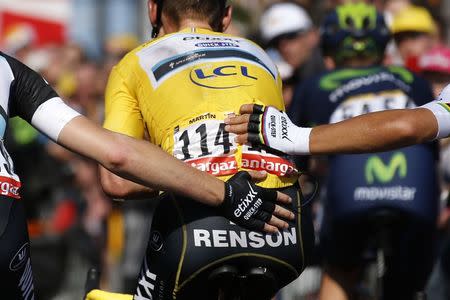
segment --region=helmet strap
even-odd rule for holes
[[[157,15],[156,24],[152,24],[153,29],[152,30],[152,38],[157,38],[159,34],[160,30],[162,26],[162,14],[163,4],[163,0],[158,0],[156,1],[157,5]]]

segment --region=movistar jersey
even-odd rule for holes
[[[267,171],[270,176],[260,185],[275,188],[291,185],[297,179],[290,174],[295,173],[293,164],[284,158],[256,149],[238,146],[234,141],[235,136],[225,131],[223,121],[229,114],[237,114],[241,105],[247,103],[257,103],[274,106],[281,110],[284,109],[281,90],[281,82],[275,66],[263,50],[248,40],[204,30],[192,28],[168,35],[143,45],[131,52],[112,70],[106,92],[106,113],[104,127],[137,138],[148,137],[149,140],[177,158],[184,161],[194,167],[219,177],[225,179],[242,169]]]
[[[360,115],[372,112],[393,109],[411,108],[422,105],[434,99],[430,86],[424,79],[401,67],[393,66],[389,67],[355,68],[338,69],[313,78],[307,81],[296,90],[289,114],[294,122],[304,125],[312,125],[334,123]]]
[[[338,155],[330,157],[330,169],[328,187],[328,197],[333,214],[342,216],[365,211],[371,207],[378,206],[396,207],[430,220],[436,215],[437,181],[435,164],[437,156],[435,144],[424,144],[393,151],[376,154],[348,155]],[[345,68],[326,73],[310,80],[297,89],[290,114],[294,122],[298,125],[307,126],[334,123],[360,115],[381,110],[411,108],[422,105],[434,99],[429,85],[426,81],[401,67],[372,67],[370,68]]]

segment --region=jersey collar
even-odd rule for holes
[[[188,27],[178,31],[181,33],[190,33],[207,34],[223,34],[221,33],[215,32],[209,29],[202,28],[196,27]]]

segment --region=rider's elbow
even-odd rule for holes
[[[119,199],[124,199],[127,195],[128,191],[126,191],[124,182],[126,180],[118,176],[115,174],[120,174],[123,167],[126,163],[125,159],[120,152],[121,151],[113,150],[108,154],[107,162],[103,165],[107,168],[101,168],[100,173],[100,183],[103,190],[106,195],[112,198]]]
[[[131,172],[130,168],[130,163],[133,150],[130,146],[129,142],[125,136],[118,134],[114,133],[110,135],[107,145],[105,145],[103,153],[103,158],[101,162],[102,165],[111,172],[120,176],[124,174],[128,174]]]
[[[117,174],[122,172],[127,164],[128,157],[127,155],[127,151],[124,146],[123,148],[120,143],[116,143],[113,148],[109,149],[106,153],[106,157],[104,162],[104,166],[112,172]]]
[[[114,199],[126,199],[128,196],[128,192],[123,186],[120,179],[118,180],[114,180],[110,178],[105,180],[102,176],[101,181],[101,186],[105,194],[110,197]]]

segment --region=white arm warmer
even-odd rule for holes
[[[53,140],[57,141],[60,133],[66,124],[67,124],[74,118],[80,115],[80,114],[71,108],[59,97],[55,97],[41,104],[35,112],[32,118],[31,123],[39,130]]]

